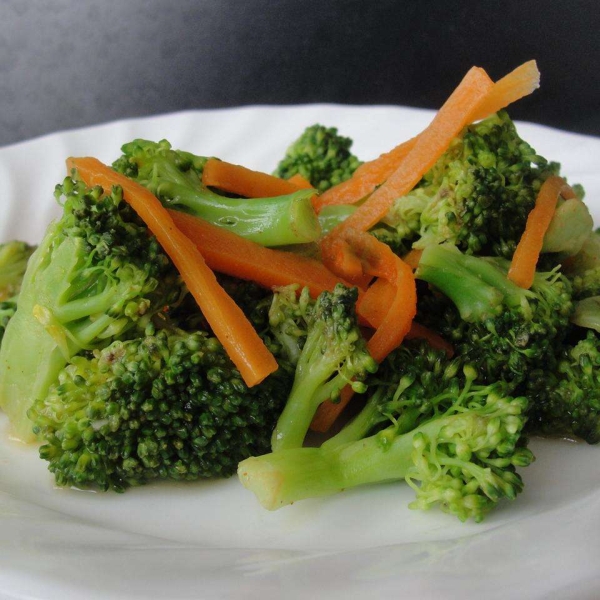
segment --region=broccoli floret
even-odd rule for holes
[[[164,140],[157,143],[138,139],[122,146],[123,155],[113,164],[113,168],[131,178],[151,191],[167,207],[192,214],[265,246],[277,246],[313,242],[320,237],[320,225],[310,202],[314,192],[310,190],[302,190],[295,193],[274,198],[256,198],[249,202],[245,199],[233,198],[215,193],[202,184],[202,172],[207,158],[172,149],[168,141]]]
[[[238,461],[267,451],[275,422],[291,386],[291,377],[273,374],[258,386],[248,388],[217,339],[203,332],[188,333],[177,330],[160,330],[137,339],[117,341],[90,356],[76,356],[61,372],[46,397],[36,401],[28,413],[44,443],[40,449],[40,457],[47,460],[58,485],[121,490],[156,479],[192,480],[210,477],[227,477],[235,473]]]
[[[558,270],[546,273],[536,273],[533,285],[529,291],[519,287],[507,278],[508,262],[500,258],[486,258],[471,256],[462,253],[453,246],[429,246],[422,254],[415,276],[434,286],[436,293],[421,293],[419,319],[455,346],[456,353],[472,362],[487,382],[503,379],[516,385],[524,380],[530,370],[544,365],[550,367],[555,363],[555,350],[562,342],[567,332],[573,307],[570,283]]]
[[[12,241],[0,245],[0,302],[10,299],[18,295],[29,258],[36,248],[22,241]]]
[[[453,398],[459,396],[461,358],[449,359],[445,351],[432,348],[427,341],[420,339],[406,340],[401,346],[389,354],[380,365],[377,371],[365,380],[370,395],[362,409],[341,431],[323,443],[322,448],[331,448],[361,439],[394,422],[398,435],[407,432],[431,417],[439,410],[439,406],[449,394]],[[472,381],[464,389],[468,390]]]
[[[272,447],[274,451],[286,448],[300,447],[303,443],[311,421],[319,405],[327,399],[338,399],[342,388],[349,384],[358,393],[364,392],[366,388],[363,382],[367,374],[377,370],[377,364],[367,350],[366,343],[358,326],[355,308],[358,290],[338,284],[332,292],[322,292],[311,307],[307,291],[301,292],[297,300],[291,296],[289,288],[282,301],[277,292],[270,315],[275,334],[288,354],[290,362],[296,364],[294,382],[291,392],[273,433]]]
[[[533,432],[547,435],[576,436],[591,444],[600,443],[600,382],[597,371],[600,367],[600,337],[595,331],[588,331],[585,338],[572,345],[565,345],[561,352],[557,368],[535,370],[528,379],[526,392],[530,400],[531,412],[528,428]]]
[[[284,157],[279,163],[274,174],[282,178],[288,179],[294,175],[299,174],[311,183],[318,191],[322,192],[350,178],[362,162],[351,153],[352,140],[339,134],[337,128],[333,127],[329,128],[319,124],[315,124],[306,128],[297,140],[290,145]]]
[[[445,372],[454,368],[442,354],[430,374],[410,372],[410,365],[403,370],[407,380],[401,375],[398,397],[391,396],[387,405],[387,427],[373,435],[345,443],[324,445],[319,448],[287,449],[241,461],[237,473],[243,484],[254,493],[265,508],[273,510],[304,498],[323,496],[360,485],[405,479],[416,492],[416,499],[409,507],[426,510],[436,505],[464,520],[471,518],[478,522],[503,498],[514,499],[524,486],[516,468],[531,464],[534,455],[525,447],[526,441],[522,436],[527,400],[522,397],[512,398],[504,381],[488,385],[475,385],[476,373],[470,364],[456,377],[448,377]],[[401,419],[406,411],[419,410],[428,403],[432,406],[425,411],[431,415],[413,428]],[[410,362],[411,357],[409,353],[403,356]]]
[[[559,164],[547,162],[519,137],[513,123],[505,112],[501,111],[485,120],[469,126],[459,135],[411,193],[395,202],[384,222],[395,228],[409,238],[417,234],[420,238],[413,245],[417,248],[424,248],[429,245],[450,242],[469,254],[511,257],[524,229],[527,217],[534,205],[538,191],[547,177],[558,172]]]
[[[19,296],[17,313],[11,319],[5,332],[0,350],[0,404],[9,417],[16,435],[25,440],[32,440],[31,425],[26,414],[32,403],[45,397],[49,388],[69,359],[81,351],[107,346],[115,339],[130,336],[136,327],[143,327],[153,314],[161,312],[183,292],[178,273],[155,239],[133,211],[122,199],[122,190],[117,187],[105,195],[100,187],[88,189],[81,181],[66,178],[56,191],[57,198],[63,202],[64,216],[50,225],[40,245],[30,259]]]

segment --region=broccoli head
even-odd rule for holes
[[[332,292],[324,291],[313,303],[308,296],[308,291],[303,291],[295,298],[296,288],[283,288],[284,299],[278,297],[282,292],[276,293],[270,313],[275,336],[287,354],[291,364],[296,364],[293,387],[273,433],[272,445],[273,451],[302,446],[311,421],[319,405],[327,399],[337,400],[343,387],[350,384],[355,392],[364,392],[366,388],[363,382],[366,376],[377,369],[377,364],[368,352],[366,344],[358,325],[355,309],[357,290],[338,284]]]
[[[264,507],[273,510],[301,499],[326,495],[364,484],[405,480],[415,490],[416,500],[410,504],[410,508],[426,510],[435,505],[463,520],[471,518],[479,522],[502,498],[513,499],[523,488],[523,482],[515,468],[529,465],[533,458],[522,435],[527,399],[511,397],[507,384],[499,381],[489,385],[475,385],[476,373],[473,365],[465,365],[462,371],[456,371],[456,364],[441,353],[424,349],[423,344],[409,346],[395,358],[400,371],[387,389],[376,387],[378,416],[363,432],[370,430],[374,424],[385,427],[367,437],[360,437],[360,432],[350,423],[353,435],[344,435],[344,430],[320,448],[289,448],[244,460],[239,464],[238,475],[243,484],[254,493]]]
[[[49,387],[70,358],[82,351],[108,346],[114,339],[132,336],[134,328],[143,328],[152,315],[161,312],[185,292],[176,270],[156,240],[128,205],[122,199],[122,191],[117,186],[108,194],[98,187],[88,189],[82,182],[68,177],[57,187],[56,194],[63,204],[63,216],[50,225],[41,243],[29,261],[18,300],[18,310],[8,323],[0,351],[0,404],[8,415],[16,435],[25,440],[32,440],[31,425],[26,414],[33,401],[45,398]]]
[[[531,431],[545,435],[576,436],[591,444],[600,443],[600,382],[597,371],[600,367],[600,335],[594,331],[588,331],[583,339],[573,344],[565,344],[560,353],[557,369],[541,369],[534,371],[528,379],[526,392],[530,401],[531,413],[528,427]]]
[[[154,142],[138,139],[122,146],[123,155],[113,164],[113,168],[150,190],[166,207],[187,212],[265,246],[278,246],[313,242],[320,237],[320,225],[310,202],[314,192],[310,190],[302,190],[292,194],[270,198],[256,198],[249,202],[244,199],[219,195],[202,184],[202,174],[207,158],[197,156],[187,152],[172,149],[168,141]]]
[[[532,289],[526,290],[511,282],[507,277],[509,263],[503,259],[468,256],[452,246],[441,245],[425,248],[415,275],[435,287],[433,293],[422,292],[419,303],[419,320],[439,333],[455,347],[457,356],[469,358],[486,381],[504,379],[516,386],[525,379],[531,369],[555,365],[555,352],[565,338],[573,308],[570,283],[558,270],[536,273]]]
[[[286,180],[294,175],[299,174],[311,183],[318,191],[322,192],[350,178],[361,163],[351,152],[352,140],[339,134],[335,127],[328,128],[319,124],[315,124],[306,128],[297,140],[290,145],[284,157],[279,163],[274,174]]]
[[[511,257],[524,229],[527,217],[534,205],[538,191],[547,177],[558,172],[559,165],[547,161],[535,153],[532,147],[520,138],[513,123],[506,112],[502,111],[482,121],[468,126],[452,143],[449,148],[424,176],[416,188],[407,195],[396,200],[384,222],[409,238],[417,234],[419,238],[413,245],[417,248],[424,248],[429,245],[449,242],[469,254]]]
[[[78,355],[63,369],[45,397],[37,400],[30,409],[29,415],[41,440],[40,456],[47,461],[58,485],[121,490],[159,478],[182,480],[232,476],[242,458],[268,451],[273,428],[291,384],[291,378],[275,373],[258,386],[248,388],[218,341],[204,332],[187,332],[165,329],[155,332],[150,328],[143,337],[115,343],[90,355]]]

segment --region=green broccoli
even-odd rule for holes
[[[600,380],[598,376],[600,365],[600,337],[595,331],[588,331],[583,339],[573,344],[566,344],[561,351],[557,368],[535,370],[528,379],[526,391],[531,407],[528,428],[535,433],[547,435],[574,436],[581,438],[591,445],[600,442]]]
[[[475,257],[462,253],[453,246],[442,245],[425,248],[415,276],[434,286],[435,293],[422,293],[419,302],[419,317],[422,323],[438,332],[455,347],[457,355],[468,358],[487,381],[502,379],[517,385],[525,379],[530,370],[544,365],[550,367],[555,363],[554,352],[566,336],[573,307],[570,282],[557,270],[537,273],[530,291],[519,287],[507,278],[508,264],[504,259]]]
[[[268,451],[275,422],[291,386],[291,377],[276,372],[258,386],[248,388],[217,339],[204,332],[184,332],[180,330],[161,330],[155,333],[150,325],[145,336],[127,341],[115,341],[109,346],[90,355],[77,356],[63,369],[45,397],[37,399],[28,413],[42,442],[40,457],[47,460],[58,485],[121,490],[159,478],[186,480],[211,477],[227,477],[235,473],[238,462],[251,455]]]
[[[409,507],[426,510],[436,505],[464,520],[471,518],[478,522],[503,498],[514,499],[524,486],[515,469],[532,463],[533,455],[525,446],[526,440],[522,435],[527,401],[524,397],[511,398],[506,383],[496,382],[490,385],[475,385],[476,373],[471,365],[464,366],[464,376],[448,377],[447,370],[454,368],[441,353],[432,373],[418,373],[412,368],[410,352],[399,380],[399,392],[383,405],[387,426],[373,435],[324,445],[319,448],[291,448],[244,460],[239,464],[238,475],[243,484],[254,493],[265,508],[273,510],[301,499],[331,494],[360,485],[405,479],[416,492],[416,499]],[[408,412],[429,404],[428,416],[413,427],[402,418]]]
[[[35,247],[21,241],[12,241],[0,245],[0,345],[9,322],[16,312],[18,300],[18,296],[28,261],[35,249]]]
[[[157,143],[138,139],[122,146],[123,155],[113,164],[113,168],[131,178],[151,191],[167,207],[192,214],[265,246],[277,246],[313,242],[320,237],[319,223],[311,204],[312,190],[302,190],[295,193],[274,198],[257,198],[249,202],[245,199],[227,197],[214,192],[202,184],[202,174],[207,158],[196,156],[188,152],[173,150],[168,141],[163,140]]]
[[[0,346],[1,344],[8,324],[16,312],[17,308],[17,297],[4,301],[0,301]]]
[[[445,396],[455,397],[459,396],[461,358],[449,359],[444,351],[432,348],[427,341],[418,339],[404,341],[402,345],[388,355],[380,365],[378,371],[365,380],[370,395],[361,411],[338,433],[323,443],[322,448],[331,448],[359,440],[388,425],[393,420],[398,434],[406,433],[436,414]],[[465,391],[471,386],[469,381]]]
[[[36,248],[22,241],[12,241],[0,245],[0,302],[10,299],[18,295],[29,258]]]
[[[297,140],[289,146],[284,157],[279,163],[274,174],[282,178],[288,179],[294,175],[299,174],[311,183],[318,191],[322,192],[350,178],[361,163],[351,152],[352,140],[339,134],[335,127],[328,128],[319,124],[315,124],[306,128]]]
[[[450,242],[468,254],[500,256],[510,258],[522,234],[527,217],[534,205],[536,196],[544,180],[550,175],[558,172],[559,164],[547,162],[519,137],[513,123],[505,111],[467,127],[453,142],[450,147],[427,173],[415,189],[395,202],[383,222],[410,239],[416,234],[419,238],[413,245],[417,248],[424,248],[429,245]]]
[[[302,446],[317,407],[326,400],[338,398],[343,387],[350,384],[355,391],[360,393],[366,390],[363,381],[368,373],[375,372],[377,364],[367,350],[366,343],[358,326],[355,308],[358,290],[338,284],[332,292],[322,292],[312,306],[306,290],[295,299],[295,288],[285,290],[283,300],[280,292],[276,293],[270,315],[273,334],[280,342],[287,354],[291,364],[296,364],[293,387],[273,433],[272,446],[273,451]]]
[[[107,195],[98,187],[89,189],[80,181],[67,178],[56,189],[57,199],[62,199],[64,211],[61,218],[50,225],[40,245],[29,261],[18,300],[18,310],[10,320],[0,347],[0,406],[5,410],[17,435],[24,440],[32,440],[31,425],[26,413],[33,402],[44,398],[50,386],[70,359],[81,351],[107,346],[115,339],[130,335],[135,327],[143,327],[153,314],[161,312],[185,292],[178,273],[155,239],[133,211],[122,199],[122,190],[116,187]]]

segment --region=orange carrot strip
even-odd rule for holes
[[[68,158],[67,165],[69,170],[76,169],[79,175],[89,187],[98,185],[107,190],[118,184],[123,190],[123,197],[146,224],[173,262],[217,337],[238,369],[247,385],[251,387],[259,383],[278,368],[277,362],[265,345],[239,307],[218,283],[213,272],[206,264],[196,245],[177,228],[168,212],[154,195],[142,186],[115,171],[94,158]]]
[[[399,346],[409,331],[416,312],[417,301],[415,280],[412,269],[393,253],[389,247],[368,234],[354,230],[349,230],[343,233],[345,238],[360,258],[366,273],[379,278],[365,294],[387,296],[379,299],[379,303],[386,302],[387,311],[378,314],[376,318],[380,321],[374,333],[367,343],[367,347],[371,355],[377,362],[381,362],[392,350]],[[348,403],[353,394],[351,389],[348,385],[343,391],[338,402],[326,401],[320,405],[311,424],[313,430],[323,432],[328,430]],[[388,294],[389,287],[393,288],[394,294],[390,301]],[[373,306],[376,302],[368,300],[369,305]],[[380,284],[381,279],[390,285]],[[359,302],[357,307],[358,311],[363,303]]]
[[[306,179],[298,173],[289,178],[287,181],[295,185],[301,189],[312,189],[314,186]]]
[[[403,261],[407,263],[413,270],[417,268],[422,255],[423,251],[422,249],[412,249],[402,257]]]
[[[415,145],[419,135],[402,143],[389,152],[372,161],[365,163],[359,167],[350,179],[333,187],[314,200],[313,205],[318,213],[324,206],[340,204],[353,204],[364,198],[373,192],[377,186],[382,184],[391,176]],[[540,74],[535,61],[530,61],[521,65],[495,83],[489,92],[473,110],[471,114],[465,121],[465,125],[484,118],[506,107],[510,104],[535,91],[539,86]]]
[[[529,213],[524,231],[518,244],[512,259],[508,274],[508,278],[522,288],[529,289],[533,282],[537,264],[542,249],[544,236],[554,215],[559,196],[569,199],[576,197],[573,190],[566,184],[565,180],[557,176],[551,176],[543,184],[537,196],[534,208]]]
[[[362,325],[366,325],[375,329],[380,326],[394,300],[396,293],[394,285],[388,280],[380,278],[375,280],[371,286],[362,295],[357,302],[356,311]]]
[[[486,118],[525,96],[529,95],[539,87],[540,83],[540,73],[534,60],[531,60],[521,65],[495,83],[491,91],[474,111],[470,118],[471,122]]]
[[[327,261],[328,243],[343,231],[353,228],[362,231],[367,231],[383,218],[396,198],[403,196],[412,189],[445,151],[452,141],[469,122],[469,118],[475,108],[492,88],[493,83],[482,68],[473,67],[467,74],[439,111],[429,126],[419,135],[416,143],[397,169],[358,209],[326,236],[322,239],[322,252]]]
[[[312,204],[318,213],[324,206],[346,204],[353,204],[369,195],[391,175],[398,167],[415,145],[417,138],[415,137],[397,146],[390,151],[369,162],[365,163],[358,168],[351,178],[331,188],[316,198]]]
[[[252,170],[245,167],[214,159],[209,159],[205,165],[202,176],[202,181],[204,185],[217,188],[228,192],[251,198],[269,197],[290,194],[302,189],[298,185],[266,173]]]
[[[177,211],[169,210],[176,227],[195,243],[210,268],[218,272],[255,282],[270,289],[274,287],[296,283],[309,288],[311,296],[315,298],[322,292],[326,290],[332,291],[337,283],[344,283],[347,287],[351,285],[329,271],[320,261],[286,251],[269,249],[197,217]]]
[[[374,328],[379,327],[385,316],[389,307],[393,302],[396,292],[393,285],[388,281],[384,279],[377,279],[359,299],[357,303],[357,313],[362,323]],[[438,334],[426,327],[414,321],[404,339],[413,339],[417,338],[427,340],[434,349],[443,349],[450,358],[454,352],[453,346]]]
[[[410,331],[407,334],[405,339],[424,339],[429,343],[431,347],[435,349],[444,350],[449,359],[454,355],[454,347],[440,335],[426,327],[418,323],[413,321]]]

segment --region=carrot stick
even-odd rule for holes
[[[412,268],[415,269],[418,267],[423,251],[422,249],[412,249],[401,258]]]
[[[313,205],[318,213],[324,206],[340,204],[353,204],[364,198],[373,192],[377,186],[384,183],[400,165],[417,142],[419,135],[402,143],[389,152],[372,161],[365,163],[359,167],[350,179],[333,187],[314,200]],[[489,92],[466,120],[465,125],[487,117],[514,102],[531,93],[539,87],[540,74],[535,61],[529,61],[518,67],[495,83]]]
[[[303,188],[293,183],[266,173],[251,170],[245,167],[210,158],[206,163],[202,175],[203,185],[217,188],[224,191],[251,198],[279,196],[293,193]]]
[[[322,248],[325,258],[328,242],[342,231],[353,228],[362,231],[367,231],[379,221],[388,211],[394,200],[408,193],[446,150],[452,141],[469,122],[469,118],[476,107],[493,87],[493,83],[482,68],[473,67],[467,74],[436,115],[432,122],[419,136],[414,146],[395,172],[352,214],[323,239]]]
[[[177,211],[169,210],[176,227],[195,243],[210,268],[218,272],[255,282],[269,289],[295,283],[309,288],[311,296],[315,298],[325,290],[332,291],[337,283],[344,283],[347,287],[351,285],[329,271],[320,261],[287,251],[269,249],[197,217]]]
[[[563,196],[567,200],[575,197],[573,190],[566,184],[565,180],[557,176],[551,176],[543,184],[537,196],[534,208],[529,213],[524,231],[518,244],[512,259],[508,274],[508,278],[522,288],[529,289],[533,283],[537,264],[542,249],[544,236],[553,218],[559,197]]]
[[[429,343],[431,347],[435,349],[444,350],[449,359],[454,355],[454,347],[440,335],[426,327],[418,323],[413,321],[410,331],[407,334],[405,339],[424,339]]]
[[[241,310],[218,283],[213,272],[206,264],[196,245],[177,228],[168,212],[154,195],[142,186],[113,170],[94,158],[68,158],[67,165],[70,172],[74,168],[89,187],[98,185],[107,190],[114,186],[121,186],[124,200],[129,204],[146,224],[173,262],[217,337],[249,387],[256,385],[278,368],[276,361]]]
[[[344,236],[359,257],[367,274],[378,278],[365,294],[372,296],[368,302],[371,307],[375,305],[385,306],[388,310],[379,312],[376,317],[379,322],[374,333],[367,343],[367,347],[371,355],[377,362],[381,362],[392,350],[399,346],[409,331],[416,312],[417,301],[415,280],[412,269],[393,253],[389,247],[368,234],[354,230],[344,231]],[[328,430],[353,396],[351,389],[348,385],[343,391],[338,402],[326,401],[320,405],[311,424],[313,430],[323,432]],[[394,291],[393,298],[389,293],[390,287]],[[361,311],[361,302],[359,301],[357,311]],[[379,283],[382,279],[385,283]]]
[[[306,179],[298,173],[289,178],[287,181],[295,185],[301,189],[312,189],[314,186]]]
[[[377,158],[360,166],[355,172],[351,178],[333,187],[314,199],[313,205],[318,214],[324,206],[347,204],[353,204],[369,195],[391,175],[398,167],[415,145],[417,138],[415,137],[397,146],[389,152],[384,154]]]
[[[357,302],[356,311],[362,325],[366,325],[374,329],[380,326],[394,300],[396,293],[394,285],[387,279],[380,278],[375,280],[371,286],[362,295]]]
[[[540,73],[534,60],[531,60],[521,65],[495,83],[491,91],[474,111],[470,118],[471,122],[486,118],[525,96],[530,94],[538,88],[540,84]]]

